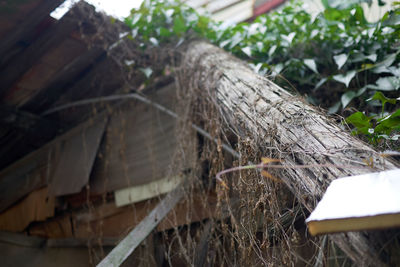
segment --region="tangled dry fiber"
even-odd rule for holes
[[[312,237],[308,235],[304,220],[314,207],[331,180],[338,177],[372,171],[362,159],[372,159],[376,170],[391,168],[395,165],[381,157],[373,149],[353,137],[321,112],[279,88],[264,77],[257,76],[243,63],[219,49],[201,41],[190,40],[178,47],[170,45],[144,50],[134,41],[122,40],[108,48],[108,54],[119,66],[119,73],[126,83],[119,93],[136,92],[145,94],[173,82],[176,88],[175,103],[169,105],[177,115],[176,137],[179,142],[169,167],[170,173],[177,169],[184,170],[188,181],[185,191],[185,201],[189,204],[188,220],[200,205],[209,212],[206,219],[169,230],[155,233],[135,252],[134,261],[137,266],[153,266],[160,262],[170,266],[312,266],[392,265],[398,263],[399,231],[384,231],[377,233],[340,234],[327,237]],[[217,183],[215,177],[217,173],[229,167],[258,163],[262,157],[280,159],[286,168],[272,168],[268,170],[275,179],[266,178],[256,169],[234,172],[223,176],[226,186]],[[198,153],[195,162],[187,162],[186,152],[194,147]],[[152,67],[153,73],[147,82],[140,68]],[[211,136],[206,136],[193,130],[193,125],[200,127]],[[107,24],[99,25],[99,34],[107,35]],[[295,169],[295,165],[309,165],[314,167]],[[224,145],[234,148],[236,154],[224,149]],[[216,196],[216,205],[211,204],[211,196]],[[126,62],[134,60],[134,64],[127,66]]]

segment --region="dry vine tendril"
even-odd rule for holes
[[[324,167],[338,167],[342,168],[361,169],[361,167],[350,165],[346,165],[324,164],[313,164],[295,165],[291,166],[283,165],[271,165],[271,163],[282,163],[282,160],[273,158],[261,157],[261,163],[243,166],[239,166],[226,169],[217,173],[215,178],[224,188],[229,189],[226,183],[221,177],[221,175],[236,171],[251,169],[261,169],[261,175],[276,182],[281,182],[281,179],[277,178],[268,172],[266,169],[269,168],[285,169],[290,168],[301,168]],[[365,162],[369,167],[374,168],[373,163]],[[380,155],[384,156],[385,154]]]

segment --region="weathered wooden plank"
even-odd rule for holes
[[[81,191],[84,185],[88,183],[89,177],[104,131],[106,123],[106,120],[100,120],[82,129],[80,133],[74,135],[67,139],[63,140],[60,147],[61,151],[60,157],[52,179],[49,186],[49,195],[54,196],[59,196],[71,194]]]
[[[0,231],[0,242],[1,242],[27,247],[41,247],[46,243],[46,239],[40,237],[32,236],[28,236],[24,234],[15,233],[6,231]]]
[[[83,41],[77,40],[70,36],[67,37],[49,49],[38,61],[34,62],[30,68],[20,76],[12,88],[7,94],[6,101],[8,105],[19,107],[19,108],[32,99],[39,93],[43,91],[59,72],[63,70],[69,63],[87,52],[87,46]],[[46,99],[48,97],[42,96]],[[9,71],[6,68],[5,71]]]
[[[30,10],[29,15],[24,18],[16,27],[14,27],[13,31],[8,33],[6,36],[1,39],[0,46],[0,58],[4,58],[5,54],[9,52],[7,51],[19,41],[23,39],[28,35],[32,34],[34,28],[54,10],[58,6],[64,1],[62,0],[42,0],[39,5]],[[21,2],[24,3],[25,1]]]
[[[194,193],[194,192],[186,197],[182,201],[178,203],[172,211],[159,223],[157,227],[157,231],[163,231],[172,229],[178,226],[185,225],[190,225],[191,223],[198,222],[211,218],[218,220],[219,219],[225,218],[228,214],[225,207],[217,213],[217,205],[218,201],[216,195],[212,193],[207,194],[201,193]]]
[[[6,243],[0,242],[0,250],[1,266],[8,267],[15,267],[13,266],[24,267],[36,266],[45,267],[54,267],[55,265],[58,267],[83,267],[92,266],[88,256],[88,247],[77,247],[49,248],[45,246],[41,248],[35,247],[25,247]],[[100,255],[102,249],[94,247],[90,247],[94,255]],[[98,262],[97,258],[93,257],[93,262]],[[105,252],[109,250],[104,247]]]
[[[160,196],[152,199],[136,203],[122,207],[118,207],[113,203],[106,203],[95,206],[89,209],[84,209],[74,212],[67,216],[59,216],[47,221],[34,224],[27,229],[30,234],[38,235],[48,238],[74,238],[80,240],[86,240],[102,238],[122,238],[132,229],[138,225],[160,202]],[[202,221],[209,218],[218,219],[224,218],[229,215],[227,209],[217,213],[217,197],[213,194],[205,195],[198,192],[193,192],[191,196],[180,202],[158,225],[156,230],[160,232],[196,222]]]
[[[85,129],[90,129],[97,122],[105,122],[106,118],[104,115],[100,115],[95,119],[90,120],[87,122],[83,123],[45,145],[41,148],[29,154],[0,172],[0,212],[8,207],[15,202],[31,192],[47,185],[53,180],[55,169],[58,163],[61,151],[61,145],[71,138],[76,138],[76,136],[81,136]],[[80,165],[81,167],[85,167],[87,165]]]
[[[152,199],[136,203],[122,207],[118,207],[113,203],[109,203],[96,206],[94,210],[83,210],[77,213],[72,213],[72,219],[74,226],[74,235],[76,238],[85,239],[92,237],[106,236],[107,237],[121,237],[125,235],[127,231],[135,227],[158,205],[160,196]],[[217,198],[213,193],[205,196],[198,192],[194,192],[190,199],[186,198],[177,205],[157,226],[157,231],[165,231],[180,226],[190,224],[194,222],[198,222],[211,217],[215,219],[219,216],[227,216],[226,211],[216,214]]]
[[[62,238],[74,238],[74,232],[72,223],[71,216],[67,214],[61,216],[50,219],[45,222],[31,225],[28,229],[28,233],[33,236],[38,236],[57,239]]]
[[[5,106],[0,106],[0,124],[12,126],[12,128],[15,128],[29,135],[33,135],[37,138],[44,139],[53,137],[58,131],[63,129],[60,127],[59,123],[43,118],[35,114],[13,108]],[[39,135],[37,129],[40,129],[40,138]]]
[[[34,63],[39,59],[52,47],[56,45],[66,38],[72,31],[78,29],[78,23],[72,19],[68,16],[66,16],[57,23],[53,25],[44,33],[32,44],[14,58],[13,59],[0,74],[0,95],[4,95],[7,91],[21,75],[31,68]]]
[[[94,239],[85,239],[69,238],[47,239],[46,244],[45,242],[46,247],[52,248],[63,247],[80,247],[85,246],[89,247],[104,246],[113,246],[117,245],[120,240],[120,238],[105,237],[101,238],[102,237],[98,237]]]
[[[5,231],[18,232],[22,232],[31,222],[38,221],[43,221],[50,217],[54,216],[55,203],[55,199],[48,196],[48,189],[46,187],[35,191],[31,193],[21,201],[16,204],[0,214],[0,230]]]
[[[121,73],[121,69],[119,65],[110,58],[109,58],[104,55],[99,57],[97,61],[86,69],[82,73],[78,74],[75,80],[70,80],[65,84],[60,87],[53,87],[45,88],[47,92],[43,91],[43,95],[45,98],[40,100],[38,105],[31,101],[27,106],[27,110],[42,113],[49,109],[80,100],[94,98],[102,96],[106,96],[114,93],[124,86],[125,80]],[[73,122],[85,119],[93,113],[93,105],[87,105],[74,108],[68,109],[57,112],[64,122]],[[109,74],[113,72],[113,76]],[[103,103],[107,105],[108,103]]]
[[[70,88],[75,82],[79,80],[81,74],[85,71],[91,67],[91,64],[98,63],[104,52],[104,50],[96,47],[92,47],[76,58],[64,66],[57,74],[53,76],[51,80],[47,86],[41,90],[21,108],[34,112],[42,112],[57,101],[61,95],[67,91],[69,86]]]
[[[165,178],[145,184],[126,188],[121,189],[114,192],[116,206],[118,207],[126,205],[148,199],[170,192],[174,189],[179,185],[183,178],[182,176],[176,176],[170,177]]]
[[[0,212],[6,209],[12,204],[29,193],[41,187],[46,186],[47,182],[47,175],[51,170],[51,166],[46,166],[42,163],[44,158],[54,159],[55,153],[50,149],[47,146],[46,149],[40,151],[21,160],[0,172]]]
[[[96,207],[96,210],[83,210],[76,214],[72,214],[72,219],[74,227],[74,238],[84,239],[102,237],[115,237],[122,238],[131,230],[138,225],[157,204],[158,200],[150,200],[119,208],[113,203],[100,205]]]
[[[97,238],[93,240],[91,239],[64,238],[50,239],[43,238],[38,236],[29,236],[25,234],[9,232],[7,231],[0,231],[0,242],[26,247],[30,247],[39,248],[43,247],[52,248],[81,247],[90,246],[113,246],[117,245],[120,240],[119,238]]]
[[[193,131],[192,140],[184,139],[183,141],[176,129],[176,121],[167,114],[146,103],[132,101],[111,115],[101,153],[101,158],[96,161],[90,183],[91,192],[98,194],[113,191],[124,188],[144,184],[167,177],[180,175],[183,170],[188,169],[192,169],[195,163],[196,151],[194,145],[196,139]],[[172,105],[176,96],[173,85],[161,89],[148,97],[158,103]],[[170,169],[177,149],[185,149],[185,162],[181,165],[187,165],[180,169]]]
[[[180,201],[184,194],[184,188],[180,186],[176,189],[168,194],[155,208],[137,227],[133,230],[110,252],[97,266],[99,267],[120,266],[123,262],[136,248],[154,229],[163,218],[173,209],[176,204]]]

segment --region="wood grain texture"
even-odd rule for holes
[[[49,30],[44,33],[32,44],[23,51],[14,57],[7,66],[7,71],[3,71],[0,75],[0,93],[3,97],[7,93],[8,89],[16,82],[18,78],[32,67],[34,63],[42,57],[48,50],[52,48],[58,44],[66,38],[72,31],[77,29],[77,24],[68,18],[64,18],[57,23],[51,26]]]
[[[139,225],[134,228],[103,260],[97,265],[98,267],[107,266],[120,266],[125,260],[136,248],[153,230],[159,223],[175,206],[181,199],[184,194],[183,186],[179,186],[176,190],[172,191],[142,220]]]
[[[316,165],[325,163],[332,164],[332,167],[296,168],[285,169],[276,173],[289,187],[303,205],[310,211],[315,207],[317,201],[323,194],[331,181],[339,177],[361,174],[377,170],[392,169],[396,167],[394,163],[383,158],[369,146],[351,135],[320,111],[284,90],[267,79],[254,73],[246,64],[213,45],[200,41],[194,41],[185,47],[182,69],[186,69],[181,78],[188,84],[205,91],[213,97],[223,116],[232,124],[242,129],[238,134],[244,138],[253,138],[258,141],[261,151],[267,151],[272,147],[271,155],[281,158],[284,165],[291,166],[302,164]],[[364,233],[350,233],[334,237],[335,242],[355,262],[359,264],[373,263],[377,266],[382,264],[377,255],[377,249]],[[366,165],[362,159],[373,159],[374,169]],[[343,168],[342,165],[351,165],[355,168]]]
[[[48,185],[53,181],[60,182],[54,176],[62,151],[62,144],[73,142],[69,140],[82,140],[82,134],[89,129],[96,129],[96,123],[100,123],[100,129],[106,123],[107,117],[100,115],[94,120],[90,120],[81,124],[43,146],[39,149],[25,156],[0,172],[0,212],[4,210],[14,203],[33,191]],[[75,164],[82,169],[79,170],[84,173],[84,177],[68,177],[68,179],[76,179],[80,181],[87,178],[87,171],[89,161],[74,163],[68,162],[73,165],[65,167],[69,172],[78,171],[78,169],[73,170]],[[79,147],[71,147],[70,149],[78,149],[75,155],[76,159],[82,159],[84,154],[80,155]],[[75,157],[68,152],[64,157]],[[75,183],[74,190],[78,190]],[[99,140],[91,140],[92,143]],[[64,167],[60,168],[65,170]]]
[[[196,151],[194,146],[196,138],[194,131],[188,134],[191,140],[181,139],[177,129],[176,119],[167,114],[162,112],[148,104],[135,101],[130,101],[114,112],[109,121],[103,144],[95,164],[90,185],[91,193],[99,194],[133,186],[146,184],[160,179],[179,175],[185,170],[191,169],[195,163]],[[170,86],[162,88],[148,98],[164,106],[169,107],[176,102],[175,87]],[[180,163],[181,168],[173,169],[176,154],[179,149],[184,150],[185,154],[184,162]]]
[[[50,217],[54,216],[55,206],[55,199],[48,197],[48,188],[44,187],[31,193],[26,197],[18,203],[0,214],[0,231],[22,232],[31,222],[38,221],[43,221]]]
[[[35,28],[41,22],[58,6],[62,3],[62,0],[42,0],[40,1],[30,1],[30,8],[24,12],[10,12],[7,14],[2,14],[2,18],[0,20],[0,24],[3,25],[9,23],[10,21],[16,23],[13,25],[15,28],[11,33],[9,28],[7,34],[1,37],[0,48],[0,58],[4,58],[9,51],[12,46],[16,45],[17,42],[20,41],[28,36],[33,34]],[[19,9],[26,9],[26,1],[20,1],[20,3],[13,4]],[[0,35],[4,34],[4,26],[2,26],[0,31]],[[22,13],[25,17],[19,17],[15,19],[16,15],[20,15]]]
[[[61,141],[60,144],[61,154],[49,187],[50,188],[49,193],[52,196],[61,196],[80,192],[84,186],[88,183],[93,164],[103,135],[106,123],[106,120],[100,120],[81,129],[81,131],[67,139]]]

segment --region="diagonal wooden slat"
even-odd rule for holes
[[[155,228],[162,220],[177,204],[182,198],[184,194],[184,188],[185,182],[183,182],[177,188],[166,195],[166,196],[140,223],[96,266],[99,267],[120,266],[132,253],[140,244]]]

